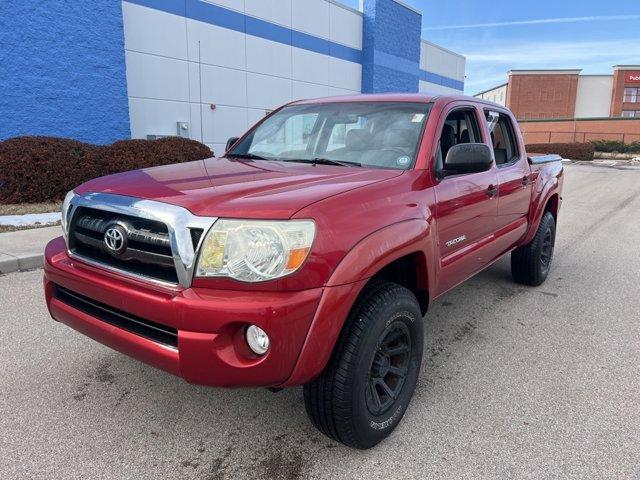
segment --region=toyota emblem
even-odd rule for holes
[[[114,225],[106,230],[104,236],[104,242],[109,252],[114,255],[118,255],[124,252],[127,247],[127,243],[126,230],[122,227],[118,225]]]

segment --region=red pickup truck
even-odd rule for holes
[[[528,157],[514,115],[499,105],[464,96],[364,95],[292,102],[268,115],[241,138],[230,139],[224,157],[122,173],[89,181],[70,192],[63,203],[63,236],[46,245],[44,290],[51,317],[121,352],[199,385],[283,388],[303,384],[306,411],[317,428],[330,437],[354,448],[369,448],[388,436],[401,420],[417,384],[423,351],[423,317],[434,300],[510,252],[514,281],[539,286],[549,274],[562,191],[563,167],[558,156]]]

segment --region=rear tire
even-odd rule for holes
[[[415,297],[408,289],[392,283],[377,281],[368,286],[353,307],[327,366],[320,376],[303,387],[306,411],[313,424],[325,435],[350,447],[364,449],[372,447],[388,436],[400,422],[413,394],[418,377],[422,358],[423,342],[423,330],[421,310]]]
[[[513,279],[517,283],[532,286],[537,286],[542,284],[546,279],[549,273],[554,248],[556,229],[555,220],[551,212],[546,211],[541,220],[536,234],[530,243],[514,250],[511,254],[511,267]]]

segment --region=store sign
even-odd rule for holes
[[[640,83],[640,71],[635,71],[631,72],[627,72],[625,78],[625,83]]]

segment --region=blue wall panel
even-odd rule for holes
[[[434,73],[421,70],[420,73],[420,79],[424,81],[454,89],[459,90],[461,93],[464,89],[464,82],[462,81],[450,78]]]
[[[67,137],[97,143],[107,143],[130,136],[130,128],[126,84],[124,42],[121,3],[115,0],[72,1],[64,0],[51,0],[45,1],[23,0],[19,1],[0,1],[0,83],[2,90],[0,97],[0,139],[21,135],[47,135]]]
[[[420,75],[421,15],[393,0],[364,0],[363,39],[363,58],[362,91],[366,93],[399,92],[418,92]]]

